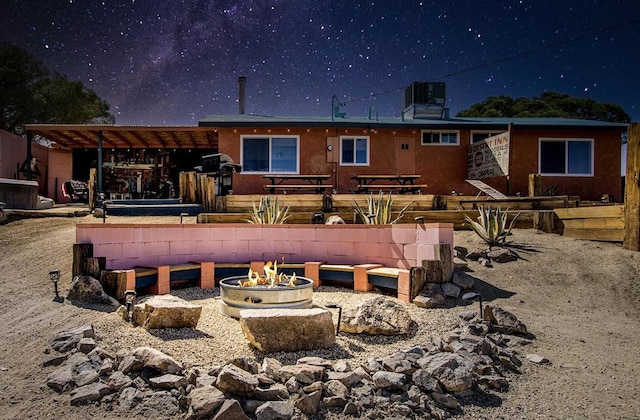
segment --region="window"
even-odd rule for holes
[[[593,139],[540,139],[539,150],[539,170],[540,174],[555,175],[593,176]]]
[[[422,130],[421,145],[459,145],[459,131],[432,131]]]
[[[243,136],[241,139],[242,160],[243,172],[266,172],[289,173],[297,173],[299,170],[298,147],[298,136],[267,137],[259,136]]]
[[[341,148],[340,153],[341,159],[340,163],[343,165],[369,165],[369,137],[340,137],[340,146]]]
[[[504,131],[472,131],[471,134],[471,143],[476,143],[478,142],[486,139],[493,136],[504,133]]]

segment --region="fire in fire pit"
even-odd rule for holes
[[[247,276],[236,276],[226,278],[220,281],[220,294],[222,299],[220,305],[221,312],[228,316],[239,318],[240,311],[246,309],[291,309],[310,308],[313,303],[313,280],[294,274],[290,276],[277,272],[277,264],[269,262],[264,267],[265,275],[261,276],[250,269]]]

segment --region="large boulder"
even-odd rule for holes
[[[140,361],[143,366],[152,368],[161,373],[175,374],[181,372],[183,368],[182,365],[173,358],[156,349],[149,347],[139,347],[134,350],[133,353],[134,358]]]
[[[199,320],[202,310],[202,306],[192,304],[178,297],[171,295],[154,296],[133,306],[133,318],[135,323],[147,329],[170,328],[195,328]]]
[[[430,375],[441,383],[447,391],[454,392],[461,392],[467,390],[473,385],[474,377],[474,363],[469,359],[459,354],[453,353],[438,353],[434,355],[424,357],[418,360],[419,366]]]
[[[118,301],[105,293],[101,284],[98,280],[90,276],[77,276],[73,278],[69,291],[67,294],[67,300],[83,303],[90,303],[105,304],[118,307],[119,305]]]
[[[245,337],[252,346],[265,353],[283,351],[314,350],[320,348],[327,348],[332,346],[336,343],[334,326],[331,313],[321,308],[313,308],[311,309],[252,309],[240,311],[240,324]]]
[[[353,309],[344,311],[340,327],[341,331],[352,333],[362,333],[376,335],[399,335],[409,333],[413,322],[407,309],[397,302],[382,296],[378,296],[361,303]]]

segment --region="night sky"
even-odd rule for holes
[[[447,85],[447,104],[453,114],[492,95],[537,96],[548,90],[620,104],[636,122],[640,119],[640,0],[549,0],[441,1],[397,0],[377,1],[339,0],[224,0],[220,1],[158,0],[114,1],[77,0],[0,0],[0,40],[18,45],[43,62],[48,69],[84,83],[109,104],[118,124],[151,125],[194,125],[207,114],[237,114],[237,76],[247,76],[247,114],[330,116],[333,93],[341,100],[348,116],[367,116],[369,108],[380,116],[399,116],[402,108],[402,90],[413,81],[444,81]]]

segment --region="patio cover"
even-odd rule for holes
[[[131,126],[109,125],[92,125],[80,124],[76,125],[62,124],[26,124],[26,130],[32,135],[39,135],[51,141],[52,147],[73,149],[78,148],[98,148],[100,133],[102,134],[102,148],[167,148],[178,149],[203,148],[218,149],[218,131],[211,127],[185,126]]]

